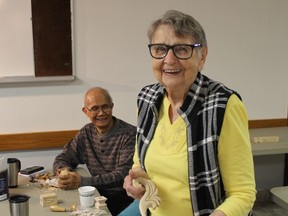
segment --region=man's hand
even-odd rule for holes
[[[65,173],[65,175],[61,175],[61,172],[58,176],[58,185],[61,189],[68,190],[78,189],[80,187],[80,183],[81,177],[80,175],[74,172],[67,172],[69,173]]]
[[[148,176],[146,172],[144,171],[139,167],[135,167],[129,171],[129,174],[125,177],[123,187],[126,191],[128,196],[129,196],[135,199],[141,199],[141,198],[145,192],[145,189],[141,185],[137,185],[133,184],[133,180],[138,178],[139,177],[143,177],[148,179]]]

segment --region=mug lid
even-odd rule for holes
[[[20,203],[28,201],[30,197],[26,195],[14,195],[10,197],[9,200],[10,203]]]
[[[83,187],[79,187],[78,190],[80,194],[94,194],[96,189],[95,187],[91,186],[81,186]]]
[[[19,161],[19,159],[15,158],[8,158],[7,161],[7,163],[14,163]]]

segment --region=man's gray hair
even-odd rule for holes
[[[84,103],[86,106],[86,99],[88,94],[94,91],[98,90],[102,91],[102,92],[109,103],[112,104],[113,102],[113,100],[108,90],[101,87],[93,87],[89,89],[88,89],[85,94],[84,97]]]

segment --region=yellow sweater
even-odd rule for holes
[[[155,210],[151,210],[153,216],[157,216],[182,215],[193,215],[190,197],[188,181],[187,147],[186,132],[186,126],[181,116],[171,125],[168,114],[168,109],[170,105],[169,100],[165,97],[159,113],[159,122],[152,141],[146,155],[145,164],[149,177],[158,188],[161,203],[160,207]],[[218,153],[219,164],[227,198],[224,203],[217,208],[221,210],[228,216],[242,216],[251,209],[255,198],[255,186],[253,160],[249,135],[247,128],[247,117],[245,109],[242,103],[237,96],[233,95],[229,98],[227,105],[218,146]],[[134,159],[134,166],[139,166],[139,162],[137,152],[135,152]]]

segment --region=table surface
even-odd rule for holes
[[[251,140],[252,150],[254,156],[261,155],[285,154],[288,153],[288,127],[274,127],[272,128],[268,128],[250,129],[250,136]],[[254,137],[258,137],[260,136],[279,136],[279,142],[256,143],[252,142]]]
[[[16,194],[24,194],[30,196],[29,203],[29,215],[32,216],[54,216],[60,215],[64,216],[66,215],[70,215],[71,212],[53,212],[47,207],[42,207],[40,204],[40,195],[44,193],[51,192],[56,193],[57,197],[58,205],[64,207],[70,207],[75,204],[79,206],[80,204],[80,200],[78,190],[66,190],[46,188],[42,188],[38,186],[34,183],[29,182],[29,179],[23,177],[23,176],[19,175],[18,184],[18,188],[9,188],[9,196]],[[1,215],[6,216],[10,215],[9,200],[0,201]],[[111,216],[111,214],[107,208],[105,208],[106,213],[100,215]],[[95,197],[100,196],[96,188]],[[95,211],[97,211],[95,207]]]
[[[288,186],[285,186],[281,187],[277,187],[273,188],[270,190],[271,194],[271,197],[273,201],[284,208],[288,210]]]

